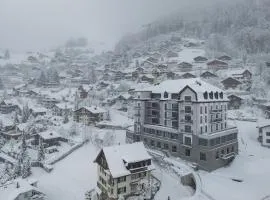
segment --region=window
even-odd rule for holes
[[[169,149],[169,145],[166,143],[164,143],[164,149],[167,149],[165,150]]]
[[[219,151],[217,151],[216,154],[216,159],[220,158],[219,157]]]
[[[203,118],[201,115],[200,120],[201,125],[202,124]]]
[[[208,140],[206,139],[199,138],[199,145],[202,146],[207,146],[208,144]]]
[[[205,123],[207,123],[207,116],[205,116]]]
[[[200,160],[206,161],[206,154],[201,152],[200,153]]]
[[[218,124],[216,124],[216,132],[218,129]]]
[[[159,142],[157,142],[157,147],[160,148],[161,148],[161,143]]]
[[[190,146],[191,146],[191,144],[192,142],[190,137],[184,137],[184,144]]]
[[[266,143],[270,143],[270,139],[266,139]]]
[[[167,120],[164,120],[164,126],[167,126]]]
[[[119,194],[126,193],[126,187],[120,187],[122,188],[118,188],[117,193]]]
[[[124,182],[126,181],[126,177],[124,176],[125,177],[121,177],[117,179],[118,184],[119,183]]]
[[[207,114],[207,106],[205,106],[205,114]]]
[[[178,139],[178,134],[172,133],[171,134],[171,139]]]
[[[221,151],[221,155],[224,155],[225,152],[223,148]]]
[[[185,96],[184,99],[185,101],[190,102],[191,100],[191,96]]]
[[[203,127],[201,125],[200,130],[201,135],[203,132]]]
[[[205,126],[205,133],[207,133],[207,126]]]
[[[166,92],[164,92],[164,98],[168,98],[168,93]]]
[[[203,107],[201,105],[200,110],[200,114],[203,114]]]
[[[173,93],[172,95],[171,93],[172,99],[178,99],[178,94]]]
[[[165,112],[165,118],[168,118],[168,112]]]
[[[266,136],[270,136],[270,132],[266,132]]]
[[[210,146],[215,146],[215,139],[211,139],[210,142]]]
[[[166,103],[165,105],[165,110],[169,109],[168,108],[168,105]]]
[[[154,146],[155,144],[155,143],[152,139],[151,141],[151,146]]]
[[[224,125],[225,127],[226,128],[227,128],[227,124],[226,121]]]
[[[185,113],[191,113],[191,107],[189,106],[185,106]]]
[[[172,147],[172,152],[177,152],[177,148],[174,144]]]
[[[223,123],[221,123],[221,130],[223,130]]]
[[[231,147],[231,152],[234,152],[234,146]]]
[[[191,121],[191,116],[189,115],[185,115],[185,120],[187,121]]]
[[[191,130],[191,126],[185,125],[185,132],[191,133],[192,131]]]
[[[172,110],[177,111],[178,111],[178,105],[179,104],[175,103],[173,104],[172,105]]]
[[[172,128],[176,128],[177,130],[178,126],[178,121],[172,121]]]
[[[226,141],[226,136],[222,136],[221,139],[221,143],[225,143]]]
[[[185,149],[185,156],[190,156],[191,153],[190,149]]]
[[[227,155],[230,151],[229,148],[227,148]]]
[[[220,144],[220,137],[219,137],[215,139],[216,141],[215,142],[217,145]]]

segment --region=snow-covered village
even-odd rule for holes
[[[45,2],[29,0],[17,4],[3,0],[0,7],[0,24],[7,24],[0,35],[0,200],[208,200],[270,200],[270,31],[270,3],[266,0],[206,1],[173,1],[149,0],[149,4],[142,0],[134,1],[84,1],[58,0]],[[115,38],[112,47],[101,41],[108,35]],[[93,23],[90,33],[85,27],[88,22]],[[38,13],[46,15],[48,19],[33,15]],[[45,32],[41,25],[52,31]],[[8,19],[11,14],[16,17]],[[129,27],[140,27],[136,30]]]

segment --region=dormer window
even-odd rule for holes
[[[168,92],[165,91],[164,94],[164,98],[168,98]]]
[[[184,99],[186,102],[191,102],[191,96],[185,96]]]
[[[223,92],[220,92],[220,98],[223,99]]]
[[[214,97],[215,95],[215,99],[218,99],[219,94],[217,93],[219,92],[215,92]]]
[[[206,92],[203,93],[204,99],[208,99],[208,93]]]
[[[213,99],[213,94],[212,90],[209,94],[209,98],[212,99]]]

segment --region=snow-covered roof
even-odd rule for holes
[[[53,131],[47,130],[49,131],[46,131],[38,133],[37,134],[41,137],[46,140],[49,139],[53,139],[62,137],[60,134],[54,131]]]
[[[147,88],[140,90],[141,91],[150,91],[153,93],[162,93],[166,92],[171,93],[178,93],[188,86],[189,87],[197,93],[198,102],[199,101],[209,101],[209,99],[204,99],[204,97],[203,93],[208,92],[223,92],[223,90],[204,81],[199,78],[192,78],[188,79],[168,80],[163,82],[158,85]],[[222,101],[227,100],[227,97],[226,97],[222,99],[215,99],[215,101]]]
[[[265,120],[260,120],[257,122],[257,126],[258,128],[269,127],[270,125],[270,120],[264,119]]]
[[[120,145],[105,147],[103,149],[104,154],[106,158],[110,172],[113,177],[118,177],[128,175],[130,174],[130,172],[126,167],[124,161],[127,163],[132,163],[151,159],[151,157],[146,150],[142,142],[137,142],[139,143],[134,143],[130,144]]]
[[[54,105],[61,109],[73,109],[74,106],[69,103],[58,103]]]
[[[97,113],[95,114],[100,113],[104,113],[108,112],[104,109],[100,107],[94,106],[83,106],[83,107],[92,113]]]
[[[16,179],[11,182],[7,183],[3,186],[0,187],[0,195],[1,199],[6,200],[14,200],[21,194],[23,194],[35,190],[33,191],[38,191],[36,192],[41,193],[38,189],[29,184],[27,180],[21,179]]]

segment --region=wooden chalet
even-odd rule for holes
[[[231,77],[229,77],[224,80],[220,82],[223,84],[223,85],[225,89],[234,89],[238,87],[238,86],[242,84],[242,82],[238,81],[238,80]]]
[[[207,79],[215,78],[219,77],[215,74],[211,72],[207,71],[203,72],[200,76],[202,78]]]
[[[228,69],[228,63],[226,63],[226,62],[215,59],[216,60],[211,61],[207,63],[208,68],[215,71],[223,69]]]
[[[94,124],[96,123],[104,120],[106,116],[107,111],[102,108],[96,106],[92,106],[88,107],[89,106],[85,106],[78,109],[73,112],[73,120],[77,122],[83,123],[87,125]]]
[[[195,61],[193,62],[199,63],[203,63],[209,60],[205,57],[201,56],[198,56],[193,59]]]

